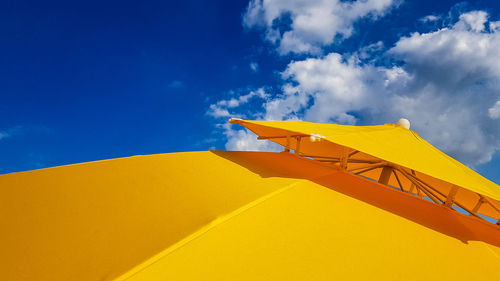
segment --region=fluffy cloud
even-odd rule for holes
[[[409,37],[401,38],[389,52],[391,54],[407,63],[407,68],[426,80],[430,80],[437,76],[449,86],[453,84],[457,86],[470,85],[472,81],[500,77],[500,64],[497,63],[500,58],[500,52],[498,47],[500,43],[500,33],[495,31],[485,32],[486,14],[482,12],[470,12],[460,16],[460,20],[451,28],[443,28],[434,32],[421,34],[415,33]]]
[[[265,91],[262,87],[258,89],[250,92],[246,94],[240,95],[239,96],[224,100],[221,100],[214,104],[210,105],[209,110],[206,114],[216,117],[237,117],[241,116],[236,113],[237,112],[230,113],[228,109],[235,109],[239,107],[248,103],[251,99],[255,97],[261,99],[267,99],[269,95]],[[234,91],[232,94],[235,95]]]
[[[474,11],[460,15],[459,21],[452,26],[424,34],[414,33],[410,37],[402,38],[388,53],[405,62],[404,69],[412,78],[407,87],[402,89],[405,97],[396,99],[396,105],[400,103],[401,113],[405,112],[417,122],[417,128],[435,144],[466,163],[473,165],[488,162],[494,152],[500,148],[500,125],[492,120],[496,115],[495,106],[490,106],[499,98],[500,86],[500,51],[498,47],[500,43],[500,34],[495,28],[488,30],[488,14],[482,11]]]
[[[491,119],[500,119],[500,100],[494,104],[494,106],[488,109],[489,115]]]
[[[459,30],[471,30],[475,32],[479,32],[484,31],[485,27],[485,23],[487,22],[488,15],[486,12],[482,11],[474,11],[460,15],[460,20],[455,24],[454,29]]]
[[[225,146],[226,150],[245,151],[281,151],[284,149],[282,147],[272,142],[265,140],[258,140],[255,134],[245,129],[241,128],[234,128],[230,123],[226,123],[221,126],[225,135],[228,140]]]
[[[472,166],[487,162],[500,147],[500,67],[500,31],[494,27],[498,22],[489,22],[487,13],[480,11],[474,11],[461,15],[456,23],[428,33],[415,33],[400,39],[392,48],[385,52],[380,44],[361,49],[357,53],[346,55],[331,53],[323,57],[291,62],[282,73],[283,84],[279,95],[262,99],[262,110],[256,110],[251,117],[272,120],[298,119],[319,122],[379,124],[397,121],[401,116],[412,120],[412,128],[435,145],[458,159]],[[268,149],[256,141],[254,134],[235,131],[227,126],[228,149]],[[373,54],[386,57],[392,61],[391,65],[381,65],[370,59]]]
[[[327,0],[251,0],[244,15],[243,24],[248,28],[264,28],[266,40],[280,45],[278,49],[281,54],[294,53],[306,53],[317,54],[321,53],[321,47],[333,43],[336,36],[346,38],[352,35],[354,22],[363,17],[369,17],[376,18],[385,14],[395,4],[395,0],[363,0],[349,1]]]
[[[350,124],[356,123],[356,117],[350,113],[372,107],[384,98],[380,96],[386,94],[388,87],[387,82],[396,79],[393,77],[406,74],[398,68],[390,69],[377,67],[370,65],[360,65],[354,56],[345,60],[339,53],[332,53],[322,58],[310,58],[303,61],[292,62],[282,74],[283,78],[289,82],[284,85],[282,95],[268,102],[264,106],[266,111],[265,119],[271,120],[294,119],[303,119],[316,122],[336,122]]]

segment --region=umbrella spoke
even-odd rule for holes
[[[348,156],[349,158],[358,153],[360,152],[357,150],[354,151],[350,153],[349,154]]]
[[[457,186],[454,186],[447,195],[429,184],[417,176],[414,170],[411,170],[411,174],[403,169],[402,167],[394,166],[386,162],[379,160],[371,160],[333,157],[328,156],[300,154],[299,156],[311,158],[320,162],[327,162],[335,164],[341,163],[343,161],[347,163],[368,164],[366,165],[346,170],[349,172],[359,176],[364,173],[381,168],[389,167],[393,169],[389,175],[393,174],[398,184],[400,191],[406,192],[397,171],[411,182],[411,186],[408,191],[411,195],[416,188],[417,193],[416,196],[422,198],[422,194],[426,196],[434,203],[448,207],[454,210],[453,204],[469,213],[471,215],[484,221],[488,221],[477,214],[477,212],[482,204],[487,204],[489,205],[500,214],[500,210],[491,202],[486,197],[479,195],[480,199],[476,205],[472,210],[466,207],[460,203],[455,201],[455,196],[459,189]],[[360,151],[354,151],[346,155],[347,158],[360,152]],[[295,136],[298,140],[297,145],[300,145],[299,141],[302,136]],[[500,224],[500,220],[499,218],[497,224]]]
[[[396,172],[396,170],[394,170],[392,171],[396,179],[401,190],[402,191],[404,192],[404,189],[398,176]]]
[[[339,157],[323,156],[317,155],[301,154],[301,156],[306,157],[314,158],[327,159],[335,160],[339,161],[340,158]]]
[[[375,169],[384,167],[386,165],[382,164],[378,164],[360,171],[353,173],[356,175],[357,175],[370,171]]]
[[[290,136],[291,135],[287,134],[286,139],[286,143],[285,152],[290,152]]]
[[[377,169],[387,167],[393,168],[390,174],[393,174],[398,184],[399,188],[402,192],[406,192],[397,171],[411,182],[411,186],[408,191],[408,193],[413,194],[414,189],[418,190],[416,196],[422,198],[422,193],[437,204],[446,206],[452,209],[452,206],[455,205],[466,211],[471,215],[482,220],[487,221],[476,213],[482,204],[487,204],[489,205],[500,214],[500,210],[484,197],[480,195],[480,199],[474,208],[471,210],[453,199],[458,191],[458,186],[451,189],[448,195],[446,195],[417,176],[414,170],[411,170],[411,174],[407,172],[401,167],[389,165],[389,164],[380,160],[368,160],[347,158],[347,163],[368,164],[366,165],[346,170],[349,172],[361,176],[361,174]],[[339,163],[346,160],[338,157],[315,155],[300,154],[300,156],[312,158],[320,162]],[[345,156],[348,157],[360,152],[358,151],[353,151]],[[295,137],[299,140],[300,136]],[[497,223],[500,224],[500,218]]]
[[[499,209],[488,200],[488,198],[484,197],[483,196],[483,200],[486,201],[484,202],[488,204],[495,210],[500,214],[500,209]]]
[[[410,176],[407,172],[402,169],[396,168],[399,172],[400,172],[409,180],[414,184],[419,187],[421,191],[425,194],[433,201],[438,204],[439,204],[441,200],[430,191],[417,181]]]
[[[359,176],[362,174],[376,169],[389,167],[394,170],[389,170],[387,177],[393,174],[398,184],[400,191],[406,192],[397,171],[411,182],[411,186],[408,191],[411,195],[416,188],[417,193],[415,195],[421,198],[424,194],[434,203],[448,207],[454,210],[453,204],[469,213],[471,215],[484,221],[488,221],[476,213],[483,204],[487,204],[500,214],[500,210],[484,196],[478,194],[480,198],[472,210],[466,207],[460,203],[455,201],[455,196],[458,191],[458,187],[454,186],[447,195],[432,186],[417,176],[413,169],[410,174],[401,167],[391,165],[381,160],[354,159],[350,157],[360,152],[356,150],[346,154],[342,157],[300,154],[300,141],[303,135],[289,135],[287,139],[287,149],[284,150],[289,152],[291,146],[290,141],[291,137],[296,138],[296,145],[295,154],[304,157],[311,158],[319,162],[325,162],[340,165],[345,169],[348,163],[367,164],[347,170],[349,172]],[[280,135],[275,137],[262,137],[265,138],[281,138]],[[500,224],[499,218],[497,224]]]
[[[458,193],[458,188],[457,186],[453,186],[450,191],[448,195],[446,200],[445,205],[446,206],[450,208],[451,208],[454,202],[454,198],[455,198],[457,191]]]
[[[473,213],[474,211],[474,213],[478,211],[482,204],[483,205],[485,202],[483,196],[479,195],[479,199],[477,203],[472,210]]]
[[[300,150],[300,144],[302,136],[296,136],[296,143],[295,154],[298,155]]]
[[[366,163],[373,164],[380,163],[383,161],[379,160],[372,160],[356,159],[348,159],[348,163]]]
[[[437,193],[442,196],[442,197],[446,199],[447,197],[447,196],[438,190],[414,175],[409,174],[405,171],[403,170],[406,174],[419,182],[423,185],[424,185],[428,188],[432,190],[436,193]],[[402,170],[401,168],[400,172]]]
[[[380,162],[378,162],[373,163],[369,163],[369,165],[366,165],[355,168],[349,169],[348,172],[353,172],[355,171],[364,169],[369,168],[376,166],[377,167],[381,166],[381,163]]]
[[[426,183],[422,180],[414,175],[410,175],[405,171],[401,169],[397,170],[401,172],[411,181],[416,181],[413,183],[421,182],[418,184],[422,189],[422,191],[428,195],[427,192],[431,191],[427,189],[422,185],[424,184],[432,190],[446,198],[448,197],[439,191]],[[471,215],[475,217],[480,219],[485,220],[485,219],[478,215],[476,213],[474,210],[471,210],[458,202],[454,201],[453,203],[466,211]],[[436,196],[440,202],[446,205],[446,203],[441,200]],[[435,201],[435,203],[439,203],[437,202]]]
[[[318,161],[323,162],[340,162],[342,158],[338,157],[326,156],[316,155],[304,154],[299,155],[303,157],[313,158]],[[378,160],[358,159],[347,158],[347,162],[350,163],[360,163],[373,164],[380,163],[383,161],[379,160]],[[353,154],[355,153],[350,153]]]

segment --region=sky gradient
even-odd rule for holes
[[[0,13],[0,174],[89,161],[144,154],[215,149],[274,149],[266,144],[256,143],[255,136],[225,123],[230,116],[254,119],[297,119],[319,122],[366,125],[394,122],[401,117],[407,117],[415,130],[439,148],[473,167],[488,178],[500,184],[500,66],[498,62],[500,58],[500,4],[496,1],[409,1],[375,0],[342,2],[332,1],[203,1],[87,1],[77,2],[1,1]]]

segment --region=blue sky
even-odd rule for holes
[[[131,155],[214,149],[273,149],[265,144],[257,143],[252,135],[225,124],[229,116],[257,119],[298,119],[311,121],[366,125],[394,122],[400,117],[410,118],[414,129],[437,146],[496,182],[500,183],[500,102],[500,66],[496,66],[500,53],[494,46],[500,42],[500,4],[496,1],[409,1],[378,0],[341,2],[335,1],[251,1],[45,1],[1,1],[0,10],[0,173],[6,173]]]

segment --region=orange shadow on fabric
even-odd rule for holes
[[[482,241],[500,248],[500,227],[460,213],[443,206],[432,203],[428,201],[358,176],[353,175],[334,166],[329,166],[286,153],[275,153],[276,157],[269,157],[269,153],[249,152],[236,152],[212,151],[217,155],[234,162],[264,177],[288,177],[309,180],[323,186],[402,217],[438,232],[458,239],[464,243],[471,241]]]

